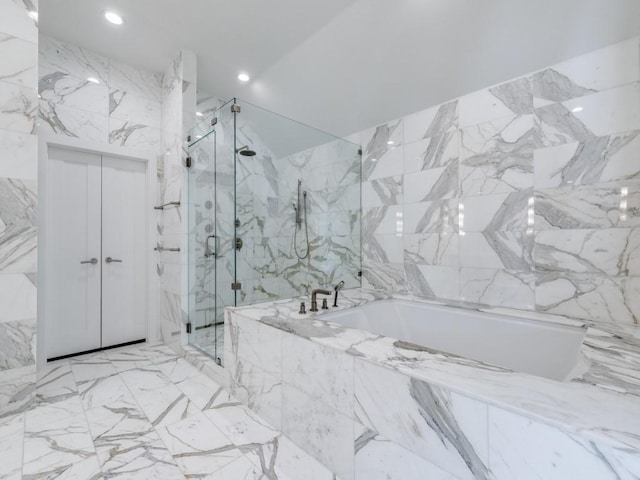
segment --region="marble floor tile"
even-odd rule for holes
[[[49,365],[42,371],[38,372],[38,378],[36,384],[36,397],[41,398],[63,397],[63,396],[77,393],[77,386],[69,363],[65,362],[53,365]]]
[[[80,398],[85,409],[89,410],[101,406],[110,406],[111,408],[122,407],[131,407],[137,405],[131,393],[119,375],[115,374],[110,376],[93,380],[89,380],[78,384]]]
[[[329,470],[294,444],[284,436],[279,436],[264,444],[247,454],[247,457],[260,467],[265,479],[292,480],[334,480],[338,478]]]
[[[89,424],[90,433],[96,449],[99,459],[102,463],[107,462],[122,452],[126,452],[131,446],[131,442],[141,437],[152,433],[153,427],[143,412],[138,407],[122,407],[112,408],[103,406],[86,411],[86,417]]]
[[[89,427],[83,414],[71,418],[26,429],[25,433],[23,474],[25,478],[100,478],[101,472],[93,442],[89,433]]]
[[[173,458],[156,433],[153,432],[147,435],[131,439],[127,443],[126,448],[119,450],[101,465],[106,479],[121,479],[154,480],[158,479],[177,480],[185,478]]]
[[[19,434],[15,434],[11,436],[0,439],[0,479],[21,479],[23,440],[23,434],[21,430]]]
[[[186,379],[176,384],[179,389],[188,396],[191,401],[199,408],[203,410],[209,408],[215,404],[220,397],[224,395],[224,389],[214,381],[203,375]]]
[[[144,367],[152,363],[151,359],[139,351],[127,349],[116,349],[114,350],[107,351],[107,356],[116,370],[121,372],[140,367]]]
[[[0,418],[0,480],[49,479],[105,480],[110,479],[144,480],[193,478],[227,480],[336,480],[332,473],[285,438],[264,420],[240,404],[236,398],[167,347],[161,346],[134,346],[86,355],[49,364],[38,373],[36,402],[23,412]]]
[[[261,444],[268,442],[280,434],[279,432],[259,417],[245,406],[227,406],[225,407],[205,410],[204,413],[235,445],[240,447]]]
[[[153,390],[147,390],[135,392],[134,396],[149,420],[154,427],[160,427],[173,424],[200,413],[200,409],[179,389],[173,383]]]
[[[106,356],[96,356],[72,362],[71,367],[75,381],[78,383],[99,378],[107,377],[117,373],[114,367]]]
[[[27,429],[48,424],[53,422],[62,421],[66,419],[83,415],[84,412],[82,404],[78,395],[74,394],[61,399],[55,397],[48,399],[37,399],[34,407],[28,410],[25,414],[25,426]]]
[[[155,365],[149,365],[142,367],[136,368],[120,373],[120,376],[132,392],[153,390],[170,384],[169,381]]]
[[[242,456],[242,452],[208,420],[204,414],[200,414],[175,424],[157,430],[165,444],[186,475],[192,477],[207,475],[223,467],[232,461]]]
[[[24,428],[24,423],[25,413],[20,412],[15,414],[0,418],[0,439],[11,437],[17,434],[21,434]]]

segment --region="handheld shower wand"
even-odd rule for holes
[[[306,190],[302,192],[304,213],[304,220],[306,243],[306,252],[303,256],[298,252],[297,241],[297,231],[302,227],[301,203],[300,199],[302,180],[298,178],[297,201],[297,207],[294,202],[295,217],[294,236],[294,250],[298,259],[302,260],[308,257],[310,252],[310,247],[308,231],[307,212],[307,192]]]

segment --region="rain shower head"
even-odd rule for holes
[[[243,156],[252,157],[256,155],[256,152],[250,149],[249,149],[248,145],[246,145],[236,150],[236,153],[238,153]]]

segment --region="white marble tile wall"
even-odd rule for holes
[[[106,143],[138,149],[156,157],[157,164],[157,204],[183,200],[184,150],[183,140],[195,117],[195,57],[190,52],[183,52],[169,65],[164,73],[149,72],[114,60],[65,42],[41,35],[39,50],[40,131],[48,131],[101,143]],[[158,295],[159,339],[179,349],[181,342],[181,324],[186,306],[186,253],[164,252],[157,254]],[[157,244],[167,248],[177,248],[186,251],[186,233],[183,228],[181,208],[171,207],[166,210],[157,212]]]
[[[27,13],[37,11],[32,1],[8,0],[0,3],[0,110],[0,416],[20,408],[33,398],[35,378],[35,355],[37,300],[36,276],[37,270],[37,144],[36,127],[37,109],[38,25]]]
[[[195,120],[196,100],[196,65],[195,54],[182,50],[163,74],[161,92],[162,118],[161,126],[162,136],[162,152],[158,159],[157,172],[158,180],[157,201],[159,205],[171,202],[181,202],[181,207],[170,207],[156,212],[157,224],[158,245],[167,248],[180,248],[180,252],[165,251],[157,253],[158,295],[158,306],[160,337],[163,342],[177,351],[181,351],[183,342],[182,333],[188,310],[188,263],[187,222],[183,220],[183,212],[187,211],[188,200],[186,191],[187,175],[184,162],[187,155],[186,144],[186,137]]]
[[[640,321],[640,257],[637,253],[640,195],[640,38],[635,38],[361,132],[363,151],[363,260],[365,285],[419,296],[460,300],[561,314],[588,320],[634,325]]]
[[[161,104],[162,74],[144,71],[51,37],[41,35],[39,46],[40,131],[48,131],[98,142],[130,147],[158,154],[161,147]]]

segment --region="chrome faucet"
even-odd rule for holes
[[[338,307],[337,302],[338,296],[338,292],[344,287],[345,283],[344,281],[340,281],[334,288],[335,292],[334,301],[333,307]]]
[[[317,294],[327,295],[331,295],[331,292],[327,290],[323,289],[316,289],[312,291],[312,298],[310,312],[316,312],[318,311],[317,300],[316,301]],[[323,309],[325,308],[323,304]]]

